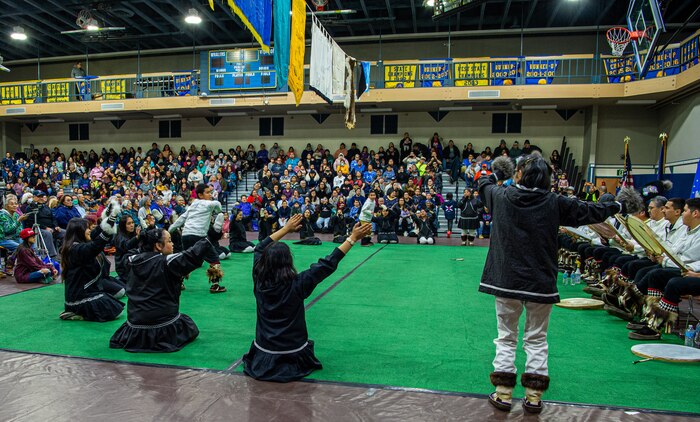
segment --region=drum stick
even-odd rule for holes
[[[633,364],[636,364],[645,362],[654,360],[654,358],[645,358],[647,359],[638,360],[633,362]]]

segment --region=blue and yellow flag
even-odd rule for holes
[[[288,84],[290,91],[294,93],[296,104],[298,106],[302,98],[304,87],[304,67],[305,43],[306,13],[306,4],[305,0],[292,0],[291,38],[290,45],[290,55]]]
[[[272,22],[272,0],[228,0],[228,5],[244,24],[252,33],[257,42],[261,45],[263,51],[270,52],[270,45]]]
[[[290,48],[290,32],[291,18],[290,14],[291,4],[291,0],[275,0],[273,4],[274,10],[274,57],[277,85],[280,89],[286,88],[289,70]]]
[[[700,198],[700,160],[699,160],[693,185],[691,193],[690,198]]]

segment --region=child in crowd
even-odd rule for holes
[[[453,223],[456,217],[457,202],[453,200],[453,193],[447,193],[446,197],[447,199],[442,205],[441,207],[444,213],[445,218],[447,221],[447,238],[450,238],[452,233]]]
[[[179,312],[180,287],[184,277],[203,264],[205,256],[214,254],[219,241],[224,220],[220,213],[212,227],[207,233],[207,237],[199,240],[192,246],[180,253],[173,254],[173,243],[167,230],[157,228],[146,231],[140,238],[140,247],[129,252],[127,267],[129,271],[127,287],[128,300],[127,307],[127,320],[113,335],[109,344],[110,348],[120,348],[130,352],[176,352],[198,337],[199,331],[193,320],[188,316]]]
[[[479,238],[490,238],[492,227],[492,216],[488,208],[489,207],[484,207],[483,211],[481,215],[480,228]]]
[[[26,228],[20,231],[20,239],[23,241],[19,245],[14,253],[15,260],[14,277],[17,283],[40,283],[47,284],[51,283],[58,274],[58,271],[50,264],[43,263],[36,253],[33,247],[36,241],[36,235],[31,228]]]
[[[257,304],[257,313],[256,336],[248,352],[243,357],[244,373],[258,380],[282,382],[287,382],[301,379],[322,366],[314,354],[314,344],[308,337],[304,307],[304,300],[310,296],[316,286],[335,271],[339,263],[357,241],[371,234],[371,225],[356,224],[347,240],[327,256],[311,266],[309,270],[297,274],[289,247],[280,241],[289,233],[299,229],[302,223],[302,216],[293,216],[286,225],[256,246],[253,269],[254,292]]]

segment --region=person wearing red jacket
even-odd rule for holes
[[[33,247],[36,241],[36,233],[30,228],[25,228],[20,233],[20,238],[22,242],[18,247],[15,253],[15,261],[14,276],[17,283],[34,283],[38,282],[46,284],[51,283],[58,274],[57,270],[50,264],[43,263],[34,250]]]

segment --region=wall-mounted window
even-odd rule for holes
[[[273,117],[269,118],[263,117],[259,119],[259,136],[284,136],[284,117]]]
[[[89,123],[80,123],[78,124],[69,124],[69,141],[80,141],[89,140]]]
[[[181,120],[159,120],[159,138],[181,138]]]
[[[370,134],[397,134],[398,128],[398,115],[371,115],[371,129]]]
[[[522,113],[492,113],[492,133],[496,134],[499,133],[521,133],[522,119]]]

